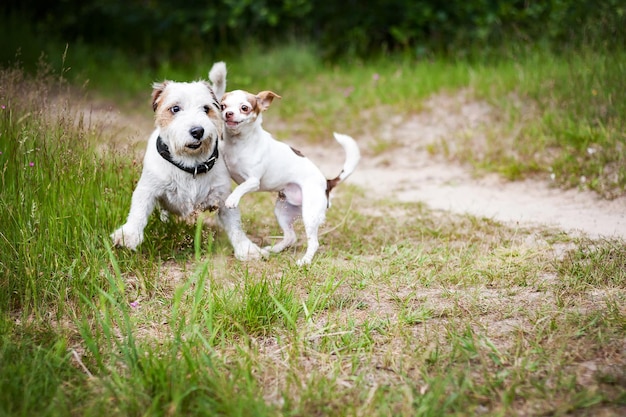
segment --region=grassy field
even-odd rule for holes
[[[423,206],[373,198],[348,182],[338,190],[321,237],[321,249],[310,268],[295,267],[301,246],[263,262],[236,262],[226,238],[209,214],[205,224],[162,223],[153,215],[146,231],[146,240],[136,252],[110,248],[109,234],[124,221],[140,168],[131,157],[106,144],[119,142],[105,122],[95,122],[79,107],[75,84],[89,80],[89,96],[115,102],[123,112],[149,116],[149,84],[157,78],[192,79],[205,76],[210,60],[186,71],[165,65],[155,73],[138,73],[116,61],[111,67],[121,75],[86,69],[70,83],[45,70],[31,78],[18,68],[3,68],[0,78],[0,416],[126,416],[130,415],[319,416],[563,415],[616,416],[626,412],[626,242],[575,238],[554,230],[506,226],[490,220],[430,210]],[[274,114],[281,119],[279,131],[316,144],[332,130],[376,136],[376,126],[392,112],[415,114],[430,94],[463,89],[503,110],[492,137],[464,136],[453,149],[443,142],[431,150],[456,162],[472,164],[478,172],[495,171],[513,179],[552,173],[561,186],[588,188],[607,198],[625,194],[624,130],[626,67],[623,52],[605,56],[589,51],[560,57],[537,51],[488,63],[392,60],[330,66],[320,63],[307,48],[288,47],[277,51],[255,51],[229,63],[229,88],[272,89],[284,97]],[[258,244],[279,233],[268,194],[246,196],[241,205],[246,230]],[[381,149],[364,149],[365,154],[385,151]]]

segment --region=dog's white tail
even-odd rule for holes
[[[348,176],[352,174],[356,168],[360,159],[360,151],[356,142],[353,138],[347,135],[337,133],[333,133],[335,138],[343,147],[346,154],[346,158],[342,170],[339,175],[335,178],[327,181],[327,196],[336,185],[345,180]]]
[[[226,89],[226,77],[227,73],[226,64],[223,62],[215,62],[209,72],[209,80],[211,81],[214,92],[218,100],[220,100],[224,94]]]

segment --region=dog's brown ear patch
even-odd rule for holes
[[[290,147],[293,152],[298,156],[303,157],[305,157],[305,155],[300,151],[299,150],[292,147]]]
[[[264,111],[268,109],[271,104],[274,98],[281,99],[281,96],[271,91],[260,91],[256,96],[259,101],[259,106],[263,112]]]
[[[153,111],[156,111],[162,95],[169,81],[165,81],[161,83],[154,83],[153,85],[152,100],[152,105]]]

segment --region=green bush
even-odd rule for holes
[[[44,40],[53,37],[72,44],[79,42],[112,46],[146,58],[154,65],[165,58],[186,61],[197,53],[227,52],[234,53],[252,43],[269,44],[295,38],[317,44],[325,57],[360,56],[400,51],[419,58],[433,54],[464,55],[497,52],[512,42],[529,44],[545,41],[555,49],[589,43],[604,47],[620,48],[624,45],[626,22],[626,7],[622,0],[607,0],[599,3],[591,0],[570,1],[564,0],[531,1],[511,0],[454,0],[443,2],[428,0],[374,0],[365,4],[355,1],[335,2],[308,0],[224,0],[208,3],[196,0],[177,2],[170,0],[145,1],[129,0],[44,2],[37,0],[8,1],[2,6],[5,31],[3,39],[13,39],[5,47],[3,61],[12,56],[24,37],[9,33],[8,29],[24,31],[14,23],[17,15],[29,21],[27,27]]]

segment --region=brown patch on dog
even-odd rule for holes
[[[250,104],[251,108],[247,111],[245,111],[241,108],[239,109],[242,113],[247,114],[248,114],[252,111],[253,111],[257,114],[258,114],[263,110],[261,109],[260,109],[257,101],[257,97],[247,92],[246,97],[247,100]],[[226,94],[225,94],[222,99],[223,101],[226,96]]]
[[[297,155],[301,157],[305,157],[305,156],[302,152],[295,148],[291,147],[290,147],[293,152]]]
[[[164,91],[169,81],[165,81],[161,83],[154,83],[153,85],[152,100],[152,105],[153,111],[157,112],[156,111],[161,101],[162,103],[162,94]]]
[[[224,136],[224,132],[225,126],[224,121],[222,118],[221,113],[217,112],[216,113],[210,112],[209,117],[213,120],[216,127],[218,131],[218,141],[219,139],[223,140]]]
[[[256,95],[256,99],[260,100],[259,101],[258,107],[259,105],[261,111],[264,111],[268,109],[272,102],[274,98],[282,99],[281,98],[281,96],[271,91],[261,91]]]
[[[340,175],[333,179],[327,179],[327,182],[326,195],[328,201],[330,193],[335,186],[340,183]],[[343,174],[343,169],[342,172]]]
[[[153,85],[154,89],[152,94],[153,108],[155,112],[155,122],[156,126],[161,127],[167,126],[171,122],[175,115],[168,109],[163,109],[161,105],[165,100],[167,93],[165,92],[168,82],[166,81],[162,83],[156,83]]]

